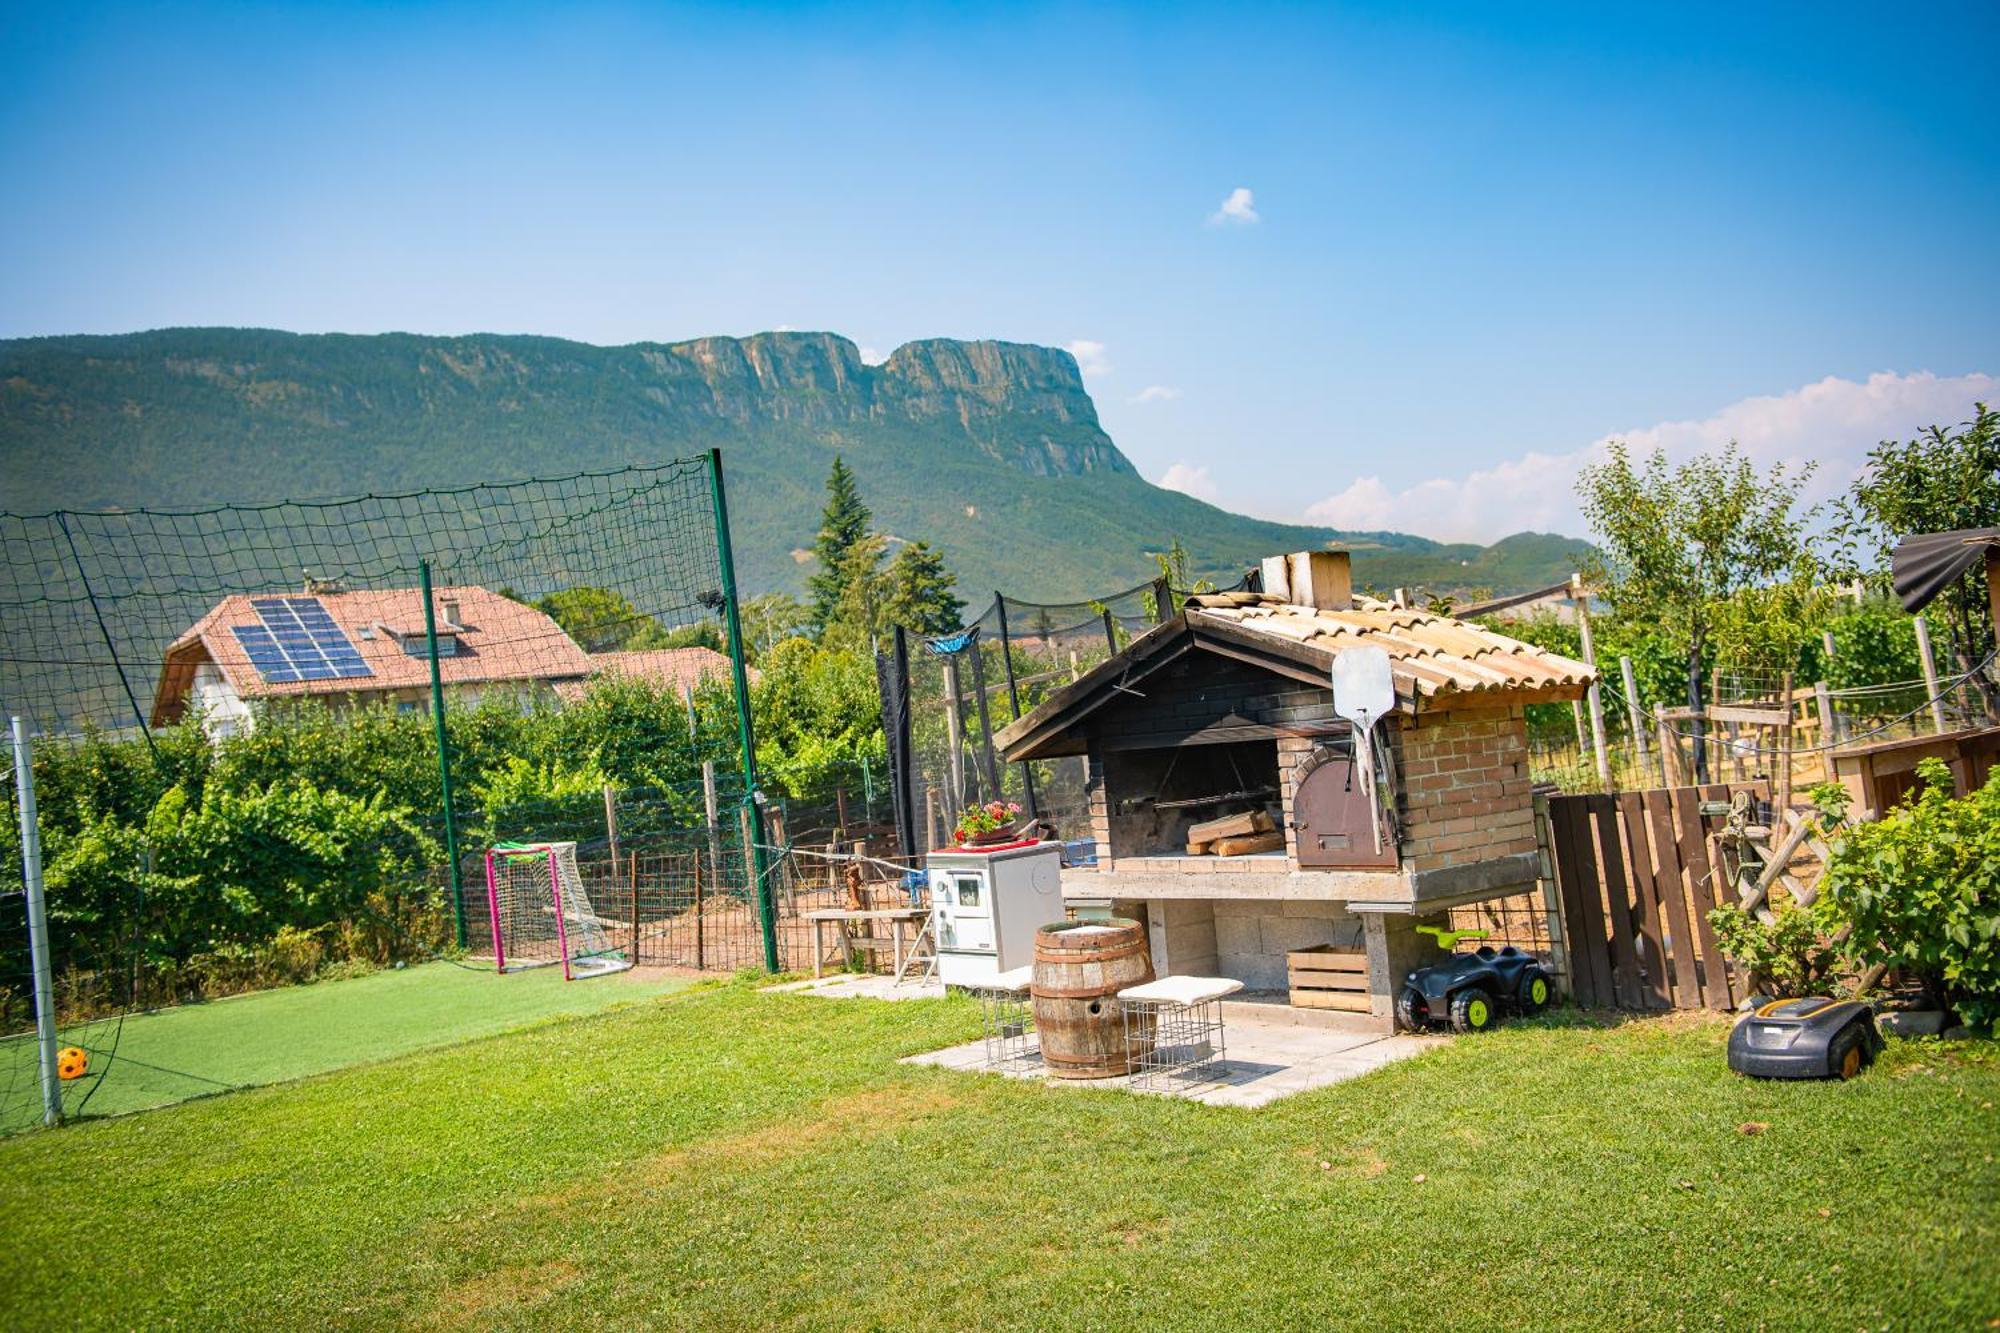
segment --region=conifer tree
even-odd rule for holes
[[[826,480],[827,500],[822,512],[822,521],[814,546],[817,568],[810,581],[813,624],[823,631],[833,620],[852,573],[849,555],[868,534],[873,515],[860,496],[853,472],[837,454]]]
[[[892,560],[887,575],[889,588],[887,609],[890,622],[927,636],[950,634],[962,628],[963,599],[955,595],[956,577],[946,566],[940,552],[921,539],[905,545]]]

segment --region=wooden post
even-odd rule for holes
[[[1551,850],[1552,838],[1547,794],[1536,792],[1531,796],[1537,845],[1537,877],[1542,899],[1549,944],[1551,970],[1559,976],[1564,992],[1573,996],[1575,992],[1568,942],[1563,923],[1563,908]]]
[[[719,806],[715,766],[713,761],[704,761],[702,770],[703,778],[706,825],[709,859],[709,876],[712,883],[721,884],[719,814]]]
[[[1930,704],[1930,709],[1935,731],[1940,734],[1948,730],[1943,700],[1940,696],[1935,661],[1926,618],[1921,614],[1914,618],[1917,643],[1923,677]]]
[[[1624,696],[1629,724],[1633,737],[1638,763],[1642,772],[1650,767],[1650,760],[1647,730],[1640,707],[1633,666],[1629,656],[1620,655],[1620,664]],[[1668,785],[1665,756],[1662,754],[1660,768],[1662,786]]]
[[[1662,719],[1657,722],[1657,738],[1660,748],[1663,779],[1668,787],[1693,785],[1694,780],[1688,771],[1686,761],[1681,752],[1679,740],[1669,721]]]
[[[697,971],[705,969],[705,932],[703,878],[700,857],[693,858],[694,880],[694,913],[695,955]]]
[[[941,845],[937,825],[936,795],[934,786],[926,783],[925,792],[925,837],[927,846],[933,848]]]
[[[836,786],[836,804],[837,828],[840,835],[844,836],[848,823],[848,817],[846,795],[844,786]]]
[[[1600,681],[1594,677],[1587,694],[1592,743],[1597,773],[1604,790],[1612,790],[1612,779],[1606,746]],[[1572,580],[1572,602],[1576,609],[1585,664],[1596,670],[1593,636],[1587,604],[1587,596],[1578,580]]]
[[[962,749],[963,739],[958,709],[959,699],[959,681],[957,663],[954,655],[947,654],[941,657],[948,757],[947,769],[950,786],[946,805],[947,817],[955,819],[963,804],[965,790]]]
[[[1778,764],[1778,810],[1782,812],[1790,809],[1793,786],[1792,760],[1793,750],[1792,674],[1788,669],[1781,677],[1781,694],[1784,723],[1780,730]]]
[[[616,790],[614,784],[606,783],[603,788],[603,798],[609,850],[611,876],[614,880],[618,877],[620,859],[617,817],[617,803]]]
[[[1831,756],[1831,747],[1837,743],[1836,723],[1829,684],[1823,680],[1814,684],[1815,703],[1820,732],[1818,753],[1822,761],[1824,778],[1831,779],[1834,775],[1834,768]]]

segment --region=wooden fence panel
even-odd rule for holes
[[[1571,948],[1572,989],[1577,1002],[1587,1007],[1605,1007],[1615,1003],[1602,907],[1597,858],[1592,843],[1587,799],[1580,797],[1555,797],[1548,804],[1566,926]]]
[[[1729,1009],[1741,997],[1740,987],[1718,945],[1707,913],[1731,895],[1728,886],[1717,884],[1711,825],[1721,822],[1701,815],[1703,801],[1727,802],[1733,789],[1727,784],[1602,795],[1551,796],[1548,801],[1551,844],[1569,949],[1572,993],[1586,1007]],[[1743,784],[1762,794],[1762,783]]]
[[[1671,995],[1675,1008],[1700,1008],[1704,1002],[1699,982],[1699,955],[1688,906],[1684,870],[1670,791],[1656,788],[1641,795],[1655,856],[1655,894],[1664,911],[1664,927],[1667,937],[1667,953],[1671,958]]]

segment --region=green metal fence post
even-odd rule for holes
[[[718,559],[735,696],[737,702],[742,771],[745,787],[743,803],[759,836],[752,837],[751,851],[766,970],[775,974],[780,968],[775,926],[774,904],[755,801],[758,790],[754,737],[720,450],[709,450],[709,472],[715,522]]]
[[[427,560],[419,564],[430,679],[432,711],[440,775],[442,809],[453,911],[456,945],[463,950],[467,942],[461,867],[456,834],[453,796],[430,565]]]

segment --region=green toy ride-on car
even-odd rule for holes
[[[1473,953],[1454,955],[1446,962],[1410,972],[1396,1002],[1396,1018],[1408,1030],[1419,1031],[1447,1021],[1459,1033],[1490,1029],[1507,1009],[1530,1015],[1543,1011],[1554,997],[1550,979],[1536,956],[1509,946],[1497,950],[1483,946]],[[1434,936],[1441,948],[1451,950],[1460,939],[1485,939],[1485,930],[1448,930],[1440,927],[1418,926],[1417,932]]]

